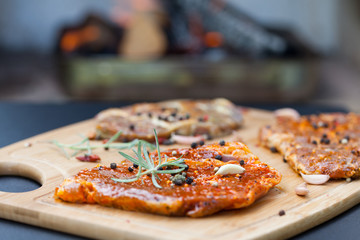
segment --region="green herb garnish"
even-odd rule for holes
[[[126,179],[119,179],[113,178],[111,179],[117,182],[132,182],[137,181],[140,177],[144,175],[151,174],[152,181],[155,187],[162,188],[158,183],[156,179],[160,179],[158,174],[168,174],[179,173],[185,170],[187,166],[181,156],[175,160],[169,161],[167,156],[164,157],[164,162],[162,162],[160,150],[157,134],[155,128],[154,131],[156,143],[156,147],[158,155],[158,162],[155,166],[155,161],[149,154],[145,145],[142,146],[142,142],[139,142],[138,146],[137,151],[133,150],[136,156],[135,158],[123,152],[119,152],[121,155],[131,162],[139,166],[138,174],[134,178]],[[179,167],[176,169],[163,170],[163,167]],[[147,169],[142,173],[142,168]]]
[[[109,149],[119,149],[117,150],[126,149],[130,149],[137,145],[139,146],[143,145],[152,150],[156,149],[154,145],[144,140],[142,140],[136,139],[130,142],[124,143],[120,143],[114,142],[121,134],[123,132],[119,131],[109,139],[106,143],[93,145],[90,144],[90,140],[88,137],[82,136],[83,139],[79,142],[74,144],[65,144],[61,143],[56,140],[52,140],[47,142],[53,144],[60,148],[67,158],[71,158],[70,157],[69,153],[65,150],[67,149],[74,150],[74,153],[70,156],[75,156],[76,155],[81,151],[87,151],[86,155],[91,155],[92,153],[92,149],[102,148]]]

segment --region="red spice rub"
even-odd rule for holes
[[[65,180],[55,191],[55,197],[68,202],[85,203],[96,203],[101,205],[133,211],[137,211],[165,215],[180,216],[201,217],[213,214],[224,209],[235,209],[248,206],[256,200],[267,193],[269,189],[280,182],[281,176],[276,170],[259,160],[244,144],[237,142],[229,142],[222,146],[216,144],[189,149],[172,149],[162,152],[162,156],[166,155],[171,159],[183,155],[184,162],[190,167],[186,171],[186,177],[194,179],[191,184],[175,185],[170,181],[171,174],[159,174],[158,183],[162,186],[161,190],[152,184],[151,177],[145,175],[135,182],[127,183],[114,182],[111,178],[127,178],[134,177],[138,171],[135,167],[131,173],[128,169],[133,164],[128,161],[124,161],[115,169],[103,166],[81,171],[73,177]],[[226,164],[240,164],[240,160],[243,160],[245,172],[241,174],[215,175],[214,169]],[[226,162],[214,159],[218,155],[225,156]],[[156,152],[150,154],[156,159]]]
[[[263,127],[260,131],[259,138],[261,143],[274,151],[279,151],[284,157],[284,158],[296,172],[307,174],[323,174],[330,175],[330,178],[335,179],[354,177],[359,177],[360,173],[360,160],[359,156],[360,138],[360,116],[353,113],[346,114],[342,113],[330,113],[326,114],[303,116],[297,120],[289,118],[277,118],[277,125]]]

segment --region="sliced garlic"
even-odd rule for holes
[[[300,116],[299,112],[294,109],[290,108],[280,108],[282,109],[275,110],[274,113],[276,117],[284,117],[291,118],[295,120],[297,120],[301,117]]]
[[[295,193],[300,196],[304,196],[308,194],[309,192],[309,190],[307,188],[307,183],[305,182],[299,185],[295,188]]]
[[[220,167],[218,171],[217,171],[215,175],[219,175],[236,174],[244,173],[245,169],[239,165],[233,164],[228,164]]]
[[[330,178],[330,176],[328,175],[306,175],[302,173],[300,173],[304,181],[310,184],[319,185],[326,183]]]

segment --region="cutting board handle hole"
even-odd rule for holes
[[[29,178],[18,176],[11,175],[7,175],[5,176],[0,176],[0,191],[5,192],[10,192],[15,193],[32,191],[37,189],[41,187],[41,184]]]
[[[8,163],[4,162],[0,164],[0,191],[7,192],[26,192],[35,190],[41,187],[43,182],[43,177],[40,171],[36,168],[30,165],[22,163],[10,162]]]

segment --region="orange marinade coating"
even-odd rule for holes
[[[85,203],[96,203],[102,205],[126,210],[152,213],[164,215],[200,217],[212,214],[224,209],[235,209],[248,206],[268,192],[269,189],[280,182],[281,176],[277,171],[259,160],[244,144],[237,142],[229,142],[222,146],[216,144],[198,147],[194,149],[171,149],[161,153],[163,159],[165,154],[171,160],[183,155],[184,162],[190,167],[186,172],[186,176],[194,179],[192,184],[185,184],[181,186],[174,185],[170,180],[171,174],[158,174],[159,178],[158,183],[163,187],[160,189],[155,187],[152,182],[151,177],[145,175],[135,182],[125,183],[115,182],[111,178],[118,178],[122,179],[134,177],[138,171],[135,167],[133,172],[129,172],[128,167],[133,166],[132,162],[124,161],[115,169],[103,166],[82,170],[72,178],[67,179],[55,190],[55,197],[68,202]],[[227,164],[239,164],[240,160],[244,161],[245,172],[241,174],[231,174],[223,176],[215,175],[215,168]],[[230,160],[226,162],[215,159],[216,155],[222,155],[224,160]],[[155,160],[157,155],[156,151],[150,154]]]
[[[269,147],[274,147],[280,152],[295,171],[307,174],[327,174],[333,179],[356,177],[360,177],[360,115],[352,113],[347,114],[341,113],[327,113],[323,114],[303,116],[297,120],[286,118],[279,118],[276,125],[265,127],[260,130],[260,142]]]

